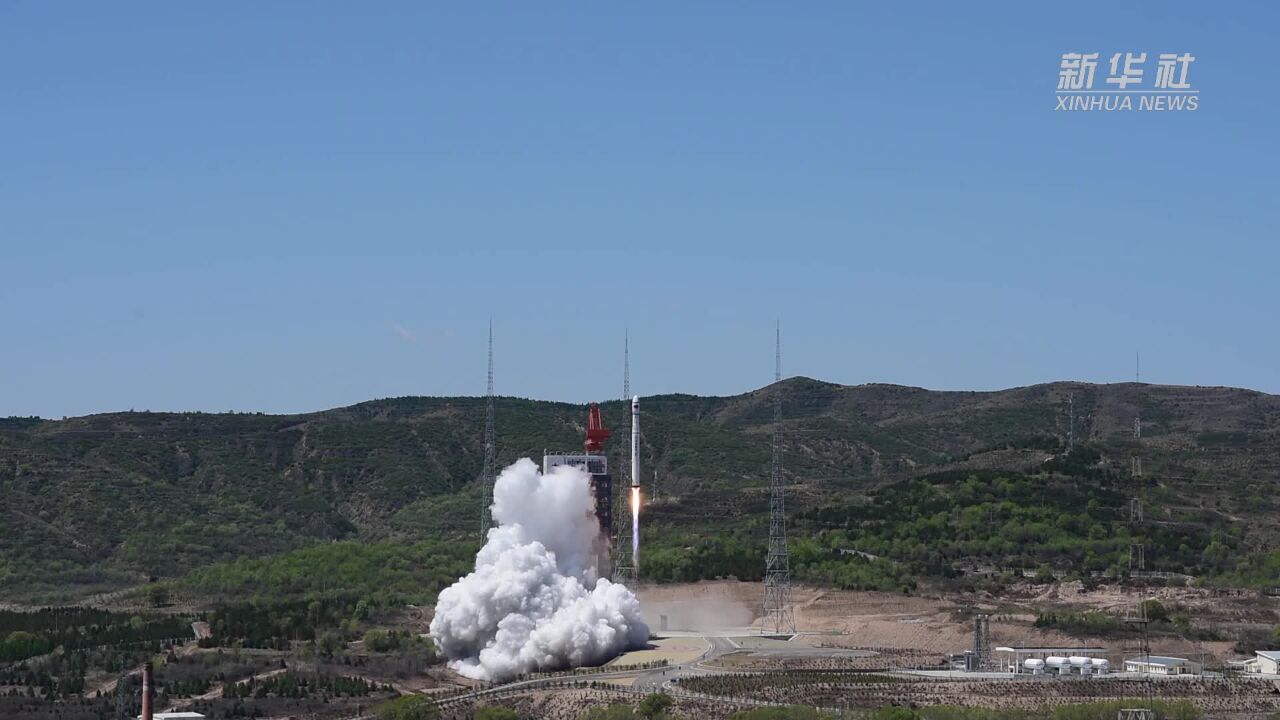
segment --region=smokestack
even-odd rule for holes
[[[632,398],[631,408],[632,418],[631,441],[631,471],[632,487],[639,487],[640,483],[640,468],[639,451],[640,421],[639,400],[637,395]]]
[[[152,663],[148,662],[143,666],[142,677],[142,681],[141,720],[153,720],[153,695],[154,691],[153,678],[153,668]]]

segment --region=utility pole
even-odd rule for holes
[[[488,531],[493,525],[492,508],[494,484],[496,480],[496,453],[494,419],[494,378],[492,321],[490,318],[488,336],[488,358],[486,411],[484,435],[484,462],[481,480],[481,510],[480,531],[482,543],[487,539]]]
[[[775,366],[774,413],[770,493],[770,533],[766,566],[764,608],[761,630],[763,634],[770,626],[775,634],[795,633],[795,626],[791,594],[791,584],[788,547],[786,532],[785,489],[783,467],[781,388],[779,384],[782,378],[781,370],[780,323],[775,327]]]

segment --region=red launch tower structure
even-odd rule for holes
[[[605,442],[611,437],[611,431],[604,426],[601,413],[598,404],[592,403],[589,408],[586,435],[584,442],[584,451],[589,454],[603,454]]]

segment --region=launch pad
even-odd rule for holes
[[[604,444],[611,435],[611,431],[604,426],[598,404],[592,403],[589,410],[586,436],[583,453],[544,453],[542,472],[545,476],[556,466],[571,466],[579,468],[589,475],[595,507],[595,515],[599,525],[601,541],[597,543],[596,552],[598,577],[611,577],[611,549],[613,533],[613,481],[608,469],[608,460],[604,452]]]
[[[609,471],[608,457],[605,453],[605,443],[613,433],[604,426],[599,405],[593,402],[589,407],[583,453],[544,453],[542,467],[544,476],[557,466],[577,467],[589,475],[594,504],[594,512],[599,526],[600,538],[596,550],[598,576],[615,579],[613,557],[615,531],[613,478]],[[639,397],[634,397],[631,402],[632,418],[631,461],[631,536],[633,540],[632,567],[627,568],[628,579],[634,579],[634,561],[638,548],[634,542],[639,509],[639,458],[638,454],[639,410]]]

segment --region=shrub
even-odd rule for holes
[[[437,720],[440,716],[440,712],[434,701],[427,697],[419,695],[410,695],[400,697],[382,704],[375,710],[379,720]]]

